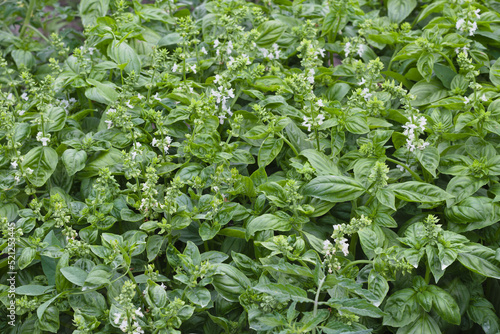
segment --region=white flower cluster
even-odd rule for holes
[[[135,158],[140,151],[139,149],[142,145],[138,142],[136,142],[133,144],[133,148],[131,152],[132,159],[135,160]]]
[[[410,122],[408,122],[402,126],[405,130],[404,129],[403,135],[407,136],[406,145],[407,149],[413,152],[417,148],[421,150],[425,149],[425,147],[429,146],[429,143],[422,140],[418,138],[420,133],[424,133],[427,122],[426,117],[422,116],[418,118],[415,116],[410,116]]]
[[[456,24],[456,28],[458,31],[465,32],[469,34],[469,36],[473,36],[478,27],[477,22],[473,21],[471,21],[468,17],[472,15],[468,15],[467,19],[461,18],[457,20]],[[480,17],[480,9],[477,9],[472,12],[475,19],[479,19]]]
[[[351,42],[347,42],[344,47],[345,56],[347,57],[352,53],[356,53],[361,58],[364,52],[365,46],[362,44],[357,45],[357,46],[352,44]]]
[[[117,325],[120,323],[119,329],[123,331],[121,332],[127,332],[128,328],[129,328],[129,324],[128,320],[126,316],[122,319],[121,318],[122,314],[118,313],[114,313],[114,324]],[[143,329],[140,326],[137,321],[134,321],[134,322],[131,327],[132,327],[132,334],[143,334],[145,333]],[[136,315],[140,317],[144,317],[144,315],[141,310],[139,307],[134,313],[136,314],[131,318],[134,320],[136,319]],[[121,319],[121,323],[120,322]]]
[[[314,77],[315,73],[313,69],[310,69],[308,72],[307,80],[308,80],[310,84],[314,84]]]
[[[465,46],[461,48],[459,47],[455,48],[455,49],[456,54],[460,54],[458,53],[463,52],[466,56],[468,55],[468,51],[471,50],[466,46]]]
[[[42,132],[38,132],[36,138],[36,140],[42,142],[43,147],[44,146],[47,146],[48,142],[50,142],[50,135],[47,136],[49,137],[43,137],[43,133]]]
[[[304,122],[300,125],[307,127],[309,132],[311,131],[311,127],[316,124],[317,126],[322,125],[325,118],[323,114],[319,114],[314,120],[310,117],[303,116],[303,118]],[[312,120],[312,124],[311,122]]]
[[[272,45],[273,49],[274,50],[268,50],[264,48],[258,48],[258,49],[262,54],[263,58],[266,58],[270,60],[277,59],[281,58],[280,57],[280,53],[279,46],[275,43]],[[255,47],[256,47],[255,43],[254,46]]]
[[[227,89],[222,85],[218,87],[218,90],[211,90],[211,95],[215,97],[217,106],[221,105],[223,111],[226,111],[231,117],[233,113],[231,112],[230,108],[227,104],[228,99],[231,98],[235,98],[235,96],[232,88],[228,89]],[[219,82],[222,78],[218,75],[216,75],[216,80],[213,82],[215,83]],[[226,117],[224,116],[219,116],[219,118],[222,125],[224,123],[223,122]]]
[[[158,148],[162,147],[166,154],[168,154],[168,151],[172,142],[172,138],[170,136],[166,136],[164,140],[158,140],[155,138],[153,138],[151,145],[154,147],[158,147]]]

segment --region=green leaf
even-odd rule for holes
[[[417,107],[435,102],[447,96],[448,92],[442,85],[438,80],[433,79],[428,82],[424,80],[418,82],[411,88],[410,93],[416,96],[416,100],[412,101],[412,105]]]
[[[146,248],[148,261],[151,261],[155,259],[160,251],[165,237],[161,235],[153,235],[147,238]]]
[[[348,299],[331,299],[325,303],[333,308],[335,308],[340,311],[346,311],[351,312],[357,315],[370,317],[374,318],[378,318],[383,317],[385,313],[375,306],[371,304],[367,301],[363,299],[353,298]]]
[[[74,284],[79,286],[83,286],[88,275],[88,273],[80,268],[71,266],[72,267],[65,267],[60,269],[61,272],[67,280]]]
[[[91,25],[95,25],[98,17],[106,16],[108,10],[109,4],[109,0],[82,0],[79,4],[79,12],[82,19],[82,24],[85,26]]]
[[[351,116],[346,119],[345,125],[347,130],[348,131],[355,134],[364,134],[369,132],[370,131],[366,118],[358,116]]]
[[[472,196],[465,199],[459,203],[445,209],[445,216],[451,221],[457,224],[457,228],[459,232],[471,231],[489,226],[497,222],[497,216],[495,213],[497,204],[491,199],[486,197],[472,197]]]
[[[67,115],[65,110],[63,108],[59,107],[51,107],[48,111],[46,115],[46,118],[47,122],[45,128],[46,131],[49,132],[59,131],[62,130],[65,124],[66,119]]]
[[[323,153],[316,150],[311,149],[307,149],[300,152],[300,154],[306,157],[311,165],[316,171],[317,175],[341,175],[341,174],[336,164]]]
[[[491,65],[489,76],[490,81],[497,87],[500,87],[500,58],[498,58],[492,66]]]
[[[257,29],[260,34],[255,43],[260,47],[264,47],[265,48],[269,47],[279,39],[286,29],[286,26],[278,20],[270,20],[272,21],[267,21],[261,24]]]
[[[453,197],[440,188],[436,186],[422,182],[412,181],[407,182],[392,184],[387,187],[394,192],[396,197],[403,200],[408,202],[427,203],[435,203],[440,202]]]
[[[417,0],[388,0],[387,3],[388,16],[391,21],[397,23],[401,23],[415,8],[417,4]]]
[[[69,176],[73,175],[77,172],[85,168],[85,163],[87,159],[87,155],[85,151],[81,150],[80,151],[73,149],[67,149],[63,154],[61,158],[63,163],[65,166]]]
[[[461,264],[470,270],[474,272],[487,277],[491,277],[496,279],[500,279],[500,268],[492,263],[489,259],[494,258],[494,251],[484,246],[476,244],[475,246],[464,249],[464,252],[459,253],[457,258]]]
[[[49,178],[54,172],[56,168],[58,161],[58,156],[56,151],[50,147],[39,146],[30,150],[26,155],[22,163],[23,170],[29,168],[34,172],[28,173],[27,177],[30,182],[37,187],[43,186]]]
[[[210,291],[205,288],[198,286],[195,287],[187,291],[186,296],[191,302],[192,302],[197,305],[198,305],[203,308],[204,308],[209,304],[211,300],[211,296]]]
[[[245,292],[248,287],[252,286],[250,280],[242,273],[237,269],[227,264],[220,263],[216,265],[216,274],[213,279],[212,283],[216,291],[225,299],[231,302],[239,302],[239,296]]]
[[[59,310],[56,306],[52,305],[51,305],[43,312],[42,317],[39,318],[40,330],[44,331],[48,331],[54,333],[58,333],[60,325],[59,316]]]
[[[458,325],[461,323],[460,309],[459,309],[458,305],[451,295],[444,290],[436,286],[430,285],[427,289],[431,294],[433,302],[433,308],[440,317],[446,321],[453,324]]]
[[[434,177],[436,177],[436,170],[439,165],[440,157],[438,149],[434,147],[430,146],[422,150],[416,149],[415,154],[422,167],[427,171]]]
[[[433,318],[426,313],[421,313],[420,317],[412,323],[403,327],[398,330],[398,334],[440,334],[442,333],[438,324]]]
[[[54,286],[50,286],[32,285],[24,285],[16,287],[16,294],[22,295],[33,296],[38,296],[43,295],[47,293],[52,290],[53,290]]]
[[[274,283],[260,283],[252,288],[262,293],[265,293],[275,298],[281,302],[286,302],[290,300],[300,302],[312,302],[312,300],[307,297],[307,292],[301,288],[288,284],[287,285]]]
[[[303,195],[310,196],[331,202],[345,202],[353,200],[361,196],[365,191],[364,187],[357,181],[351,178],[343,176],[319,176],[308,183],[302,190]]]
[[[124,69],[127,73],[134,71],[136,75],[139,75],[141,70],[141,63],[140,59],[135,50],[124,41],[120,42],[115,40],[108,46],[108,56],[118,64],[127,64]]]
[[[25,248],[24,248],[19,257],[18,262],[19,269],[23,269],[27,267],[35,258],[37,252],[35,248],[29,247]]]
[[[436,60],[434,54],[430,53],[423,53],[419,58],[417,62],[417,68],[424,79],[428,82],[430,81],[431,77],[432,77],[434,64]],[[406,3],[409,1],[405,0],[404,2]]]
[[[120,216],[122,220],[130,222],[138,222],[144,219],[144,215],[140,213],[137,213],[127,208],[123,208],[120,212]]]
[[[246,228],[246,236],[247,240],[255,234],[255,232],[267,230],[282,231],[289,231],[291,228],[291,222],[288,220],[273,214],[265,214],[255,218],[249,222]]]
[[[450,207],[454,204],[460,202],[476,193],[481,187],[485,185],[488,181],[487,179],[478,179],[474,177],[470,176],[456,176],[450,180],[447,186],[446,192],[456,197],[448,200],[447,201],[447,206]]]
[[[283,146],[283,142],[282,138],[276,139],[272,137],[268,137],[262,144],[259,151],[258,156],[258,163],[259,167],[265,167],[271,163],[274,160],[281,150]]]

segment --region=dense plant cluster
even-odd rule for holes
[[[67,5],[52,0],[6,1],[0,2],[0,251],[0,332],[5,333],[327,333],[499,333],[500,287],[500,150],[500,2],[485,0],[320,0],[247,2],[242,0],[172,1],[85,0]],[[11,297],[11,272],[15,273],[16,298]]]

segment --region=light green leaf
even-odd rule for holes
[[[422,182],[412,181],[400,183],[390,185],[387,187],[394,192],[396,197],[408,202],[427,203],[433,203],[440,202],[453,197],[440,188],[436,186]]]
[[[77,172],[85,168],[85,163],[87,159],[87,155],[85,151],[81,150],[80,151],[73,149],[67,149],[63,154],[61,158],[64,165],[65,165],[68,175],[72,176]]]
[[[361,196],[365,191],[364,187],[357,181],[351,178],[343,176],[319,176],[308,183],[302,190],[303,195],[315,197],[324,200],[332,202],[345,202],[353,200]]]
[[[22,163],[22,166],[25,171],[29,167],[32,171],[32,173],[28,173],[27,177],[30,182],[37,187],[43,186],[55,170],[58,162],[58,157],[57,153],[54,149],[50,147],[39,146],[30,150],[26,155]]]

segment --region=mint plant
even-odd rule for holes
[[[0,4],[0,225],[0,332],[5,333],[327,333],[498,333],[500,329],[500,185],[500,118],[499,3],[491,0],[418,1],[410,0],[244,1],[240,0],[174,1],[83,0],[78,3],[47,0],[5,1]]]

